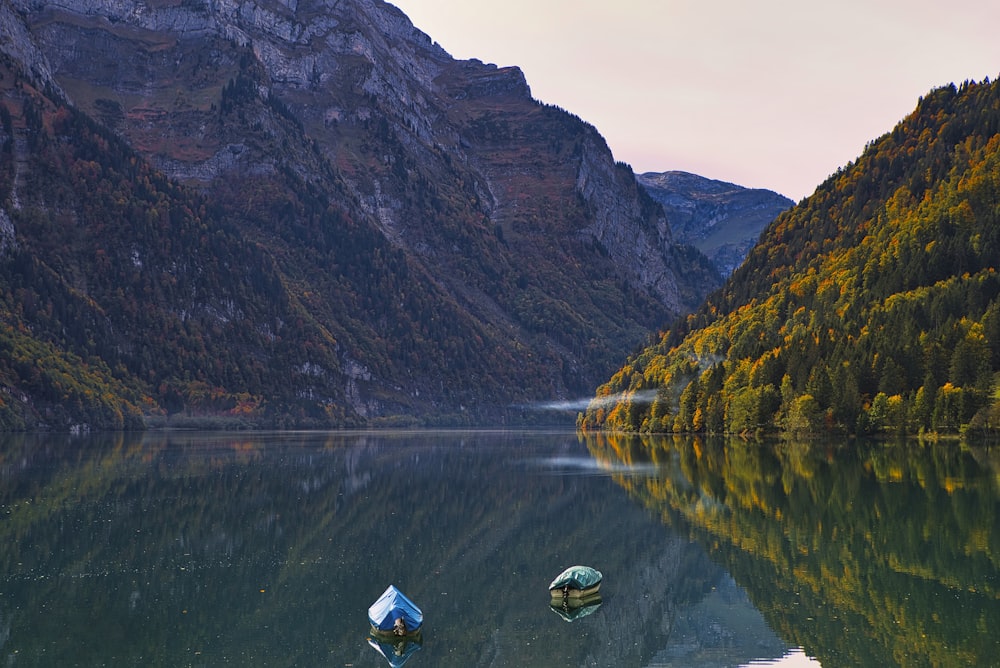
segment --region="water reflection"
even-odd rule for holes
[[[403,638],[395,639],[377,638],[370,635],[367,642],[392,668],[401,668],[422,646],[422,639],[415,639]]]
[[[79,438],[8,436],[0,448],[0,658],[14,666],[111,665],[381,666],[401,660],[408,666],[527,666],[737,665],[762,657],[780,657],[791,651],[750,604],[745,591],[688,536],[671,528],[635,502],[620,482],[653,482],[656,468],[612,457],[595,470],[587,447],[573,433],[417,433],[405,434],[181,434]],[[425,612],[423,643],[416,648],[371,647],[366,609],[391,582],[407,592]],[[551,610],[547,585],[566,565],[590,563],[605,573],[600,606],[569,623]],[[602,453],[608,444],[589,444]]]
[[[901,446],[859,443],[819,446],[797,443],[755,444],[735,440],[648,439],[596,436],[588,439],[588,448],[597,460],[630,466],[655,466],[659,473],[643,477],[616,475],[616,480],[637,501],[657,514],[666,525],[686,531],[706,547],[731,574],[779,635],[828,666],[893,665],[973,666],[996,665],[1000,656],[1000,599],[1000,459],[995,452],[950,444]]]

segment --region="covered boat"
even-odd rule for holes
[[[367,611],[374,634],[394,636],[412,636],[419,633],[423,622],[423,613],[416,605],[398,589],[391,584]]]
[[[597,594],[603,577],[601,572],[591,567],[578,565],[566,569],[550,583],[549,588],[550,593],[553,598],[584,598]]]

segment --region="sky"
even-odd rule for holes
[[[534,98],[563,108],[595,126],[608,142],[616,160],[627,162],[636,172],[682,170],[748,187],[772,189],[799,202],[840,167],[858,158],[867,143],[890,131],[930,90],[953,82],[995,80],[1000,74],[1000,1],[984,0],[389,0],[454,57],[522,68]]]

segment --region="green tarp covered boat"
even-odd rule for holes
[[[598,592],[603,578],[602,573],[592,567],[578,565],[566,569],[550,583],[549,590],[552,598],[583,598],[592,596]]]

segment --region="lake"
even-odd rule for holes
[[[542,431],[302,433],[154,433],[142,435],[5,435],[0,442],[0,662],[10,666],[697,666],[1000,666],[1000,451],[950,445],[749,443],[737,439],[645,438]],[[395,584],[424,610],[422,642],[378,643],[369,637],[368,608],[389,584]],[[590,565],[604,572],[600,603],[584,609],[552,608],[547,585],[564,567]]]

